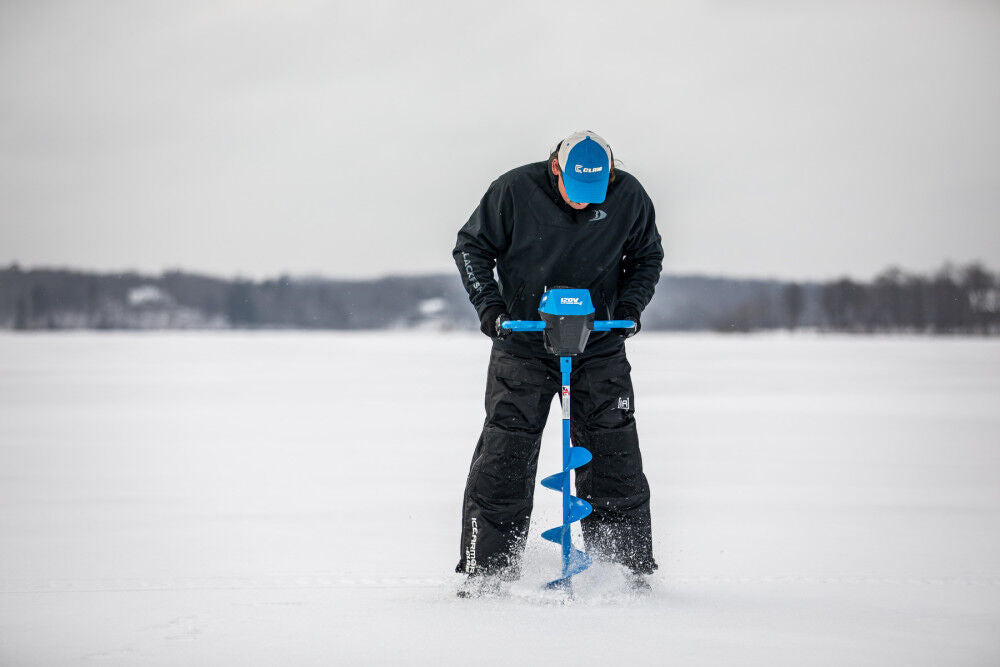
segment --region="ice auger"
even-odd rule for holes
[[[571,446],[570,406],[572,358],[585,350],[591,331],[631,328],[636,325],[630,320],[595,320],[595,311],[588,289],[553,288],[543,293],[538,310],[542,321],[511,320],[503,322],[502,327],[515,332],[542,331],[546,351],[559,357],[562,380],[561,398],[562,412],[562,470],[543,479],[540,483],[545,487],[562,493],[563,524],[542,532],[542,538],[562,545],[562,573],[560,577],[548,583],[547,587],[571,590],[571,577],[585,571],[593,560],[585,553],[572,547],[571,524],[588,516],[593,509],[590,503],[570,493],[570,471],[586,464],[592,460],[592,453],[582,446]]]

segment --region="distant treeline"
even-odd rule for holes
[[[360,329],[410,328],[475,329],[478,323],[457,275],[432,275],[361,280],[310,279],[283,277],[261,281],[225,279],[174,271],[155,276],[127,273],[104,274],[69,270],[23,269],[13,265],[0,270],[0,328],[19,330],[60,329],[220,329],[233,328]],[[663,275],[654,298],[642,317],[645,330],[696,330],[741,331],[806,328],[826,331],[997,334],[1000,330],[1000,277],[977,264],[960,267],[948,265],[929,276],[891,268],[869,283],[846,278],[821,283]]]

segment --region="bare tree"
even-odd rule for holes
[[[802,288],[800,284],[794,282],[788,284],[783,291],[783,295],[787,318],[788,327],[792,332],[797,328],[801,317],[804,305],[804,297]]]

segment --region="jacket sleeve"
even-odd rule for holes
[[[493,305],[506,306],[493,272],[497,258],[509,246],[509,233],[511,206],[504,186],[498,181],[494,181],[467,222],[459,231],[453,255],[467,293],[480,318],[485,310]]]
[[[652,202],[643,190],[640,196],[639,215],[626,241],[623,262],[623,279],[618,301],[619,304],[633,307],[638,313],[642,312],[651,300],[662,269],[662,262],[664,255],[660,236],[655,223],[655,212]]]

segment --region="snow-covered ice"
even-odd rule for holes
[[[0,336],[0,665],[329,665],[333,664],[616,665],[1000,665],[1000,340],[962,339],[644,334],[629,342],[645,466],[652,488],[655,549],[661,566],[650,597],[634,600],[621,590],[621,574],[611,566],[598,566],[577,578],[578,600],[566,606],[551,605],[536,587],[558,568],[557,548],[536,535],[558,521],[558,495],[539,487],[525,576],[506,600],[456,600],[460,496],[480,425],[488,341],[477,334],[383,333],[91,333]],[[540,475],[558,469],[558,410],[552,411],[539,466]]]

